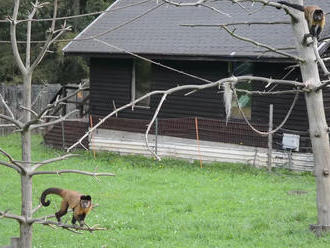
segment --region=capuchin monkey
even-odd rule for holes
[[[296,4],[292,4],[285,1],[279,1],[278,3],[285,5],[300,11],[304,12],[305,18],[308,24],[310,35],[310,36],[315,37],[318,39],[325,26],[325,16],[323,10],[318,6],[304,6]]]
[[[92,208],[91,195],[83,195],[77,192],[70,190],[63,189],[57,188],[48,188],[41,194],[40,201],[43,206],[49,206],[51,200],[45,201],[47,194],[55,194],[61,196],[63,199],[61,203],[61,207],[59,211],[55,213],[58,222],[61,222],[61,217],[67,213],[67,209],[70,207],[73,211],[72,223],[74,226],[77,220],[82,228],[84,224],[84,220],[86,216]]]

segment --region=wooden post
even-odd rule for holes
[[[198,119],[199,118],[195,117],[195,122],[196,136],[198,148],[198,152],[200,160],[200,168],[203,168],[202,159],[201,160],[200,145],[199,136],[198,123]]]
[[[273,135],[270,133],[268,136],[268,156],[267,167],[269,172],[271,172],[272,166],[272,145]],[[269,107],[269,127],[268,131],[271,132],[273,129],[273,104],[270,104]]]
[[[155,123],[155,153],[157,156],[158,148],[158,118],[156,118]]]
[[[12,237],[11,240],[11,247],[14,248],[18,248],[19,246],[19,238],[17,237]]]
[[[65,149],[65,132],[64,121],[61,122],[61,126],[62,140],[62,149]]]
[[[92,130],[93,126],[93,121],[91,113],[89,116],[90,123],[90,127]],[[94,149],[92,149],[93,155],[95,160],[96,157],[96,154]],[[90,143],[92,141],[93,135],[93,131],[90,136]]]

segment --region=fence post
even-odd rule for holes
[[[273,136],[270,132],[270,134],[268,134],[268,156],[267,167],[269,172],[271,171],[272,167],[272,144]],[[270,104],[269,107],[269,127],[268,131],[271,132],[273,129],[273,104]]]
[[[157,156],[158,148],[158,118],[156,118],[155,123],[155,153]]]
[[[64,121],[62,121],[61,124],[62,140],[62,148],[65,149],[65,132]]]
[[[11,238],[11,244],[12,248],[18,248],[19,246],[19,238],[18,237],[15,237]]]
[[[200,160],[200,168],[203,168],[202,157],[201,158],[200,145],[199,132],[198,119],[199,118],[195,117],[195,125],[196,137],[198,148],[198,152]]]

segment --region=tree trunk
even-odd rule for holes
[[[323,102],[322,90],[305,94],[309,125],[310,139],[311,139],[314,159],[314,170],[316,178],[317,190],[317,196],[318,222],[316,226],[318,231],[327,229],[330,225],[330,179],[329,175],[330,167],[330,152],[328,131]],[[293,22],[293,29],[297,39],[297,49],[299,56],[306,60],[300,66],[303,82],[307,83],[310,89],[312,89],[321,85],[321,84],[315,55],[311,44],[307,47],[302,45],[305,34],[309,33],[307,25],[303,13],[298,13],[299,18],[299,22]],[[297,3],[303,5],[303,1],[301,0]]]
[[[21,174],[21,196],[22,202],[21,215],[28,219],[32,217],[32,176]],[[30,168],[31,156],[31,134],[30,130],[23,130],[22,135],[22,161],[27,162],[23,165]],[[20,248],[32,248],[32,225],[30,224],[20,223]],[[28,74],[23,76],[24,83],[23,106],[31,110],[31,83],[32,75]],[[28,111],[24,111],[23,118],[24,116],[24,123],[25,123],[31,120],[31,113]]]
[[[80,0],[73,0],[73,4],[72,9],[73,15],[79,15],[80,13]],[[78,28],[80,20],[79,18],[74,18],[73,21],[74,25],[73,23],[73,31],[76,32],[78,31]]]

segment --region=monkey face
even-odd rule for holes
[[[316,10],[315,10],[313,14],[313,20],[317,22],[318,22],[322,21],[324,14],[322,10],[320,9]]]
[[[89,195],[82,195],[80,198],[80,204],[82,208],[89,208],[91,205],[91,196]]]

